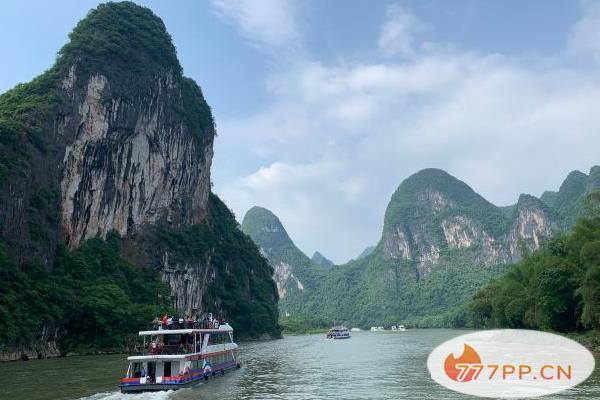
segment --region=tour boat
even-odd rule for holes
[[[197,385],[217,375],[224,375],[227,370],[239,368],[240,364],[236,359],[237,344],[233,340],[233,328],[227,323],[221,324],[211,318],[196,322],[185,322],[181,320],[177,323],[166,324],[160,323],[155,330],[140,331],[139,336],[143,337],[143,346],[137,354],[128,357],[129,365],[125,377],[121,379],[120,389],[124,393],[150,391],[173,390]]]
[[[377,327],[371,327],[370,330],[372,332],[379,332],[384,331],[384,328],[381,326]]]
[[[350,334],[348,330],[345,326],[335,326],[328,331],[327,335],[327,339],[348,339],[350,338]]]

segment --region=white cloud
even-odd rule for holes
[[[572,27],[568,40],[568,51],[573,55],[584,57],[591,58],[600,63],[600,1],[583,1],[583,17]]]
[[[308,254],[317,249],[337,262],[343,262],[377,241],[381,232],[384,211],[391,195],[402,180],[422,168],[439,167],[462,179],[490,201],[503,205],[515,202],[521,192],[539,195],[543,190],[556,189],[570,170],[587,168],[600,162],[597,150],[600,146],[600,120],[597,116],[600,99],[600,74],[588,69],[579,69],[557,59],[522,60],[506,56],[478,54],[454,50],[416,54],[402,62],[362,62],[326,65],[317,61],[308,62],[271,78],[267,85],[274,98],[272,106],[248,119],[220,121],[214,172],[217,191],[240,216],[253,205],[268,207],[280,217],[294,240]],[[224,166],[232,155],[239,157],[236,170]],[[226,170],[230,178],[221,178]]]
[[[301,38],[296,21],[297,4],[290,0],[212,0],[212,6],[217,15],[235,25],[241,34],[257,47],[265,49],[297,48],[300,44]]]
[[[415,46],[416,34],[423,30],[424,25],[419,21],[417,17],[404,8],[397,4],[389,5],[386,11],[386,20],[381,31],[378,42],[378,46],[384,53],[391,54],[412,55],[415,50]]]

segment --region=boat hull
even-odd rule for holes
[[[194,376],[184,381],[179,382],[149,383],[121,383],[120,388],[122,393],[136,393],[143,392],[162,391],[175,390],[193,387],[204,383],[212,378],[224,375],[225,371],[241,368],[239,363],[235,363],[230,365],[222,367],[217,370],[206,373],[201,372],[193,374]]]

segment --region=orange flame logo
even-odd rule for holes
[[[469,364],[481,364],[481,359],[477,351],[467,344],[465,342],[464,346],[463,353],[459,358],[455,358],[451,352],[446,358],[444,364],[444,369],[447,376],[454,381],[465,382],[472,380],[477,371],[474,369],[470,369],[458,366]]]

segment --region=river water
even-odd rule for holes
[[[36,399],[135,400],[179,400],[254,399],[258,400],[281,399],[473,399],[473,397],[452,392],[438,385],[430,379],[426,366],[428,353],[439,344],[466,331],[454,330],[409,330],[405,332],[355,332],[349,340],[326,340],[323,335],[290,336],[282,340],[243,343],[239,346],[242,369],[229,372],[223,377],[217,377],[198,387],[176,391],[125,395],[119,393],[117,384],[126,366],[125,355],[90,356],[17,362],[0,364],[0,399]],[[596,359],[596,371],[586,382],[559,395],[544,397],[542,399],[600,399],[600,360]]]

